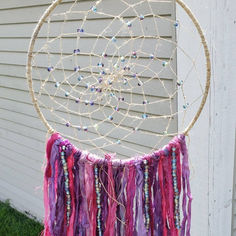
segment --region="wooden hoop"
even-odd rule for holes
[[[51,13],[63,0],[55,0],[47,9],[42,16],[39,21],[33,32],[30,42],[27,56],[26,75],[27,80],[33,104],[37,112],[40,119],[41,119],[48,130],[48,133],[51,134],[55,132],[55,131],[47,121],[40,109],[39,105],[34,93],[32,78],[32,65],[33,51],[37,37],[42,26],[47,18]],[[198,21],[188,6],[181,0],[175,0],[180,5],[190,18],[195,26],[200,36],[202,44],[203,44],[206,61],[206,77],[205,90],[198,110],[192,120],[187,127],[183,132],[184,135],[187,135],[198,119],[201,113],[206,102],[207,97],[209,92],[210,85],[211,71],[211,66],[210,55],[207,43],[201,27]]]

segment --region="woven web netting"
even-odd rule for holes
[[[191,21],[181,9],[183,18],[176,18],[175,11],[175,2],[165,0],[137,0],[133,1],[129,0],[103,1],[62,1],[45,21],[36,41],[33,54],[32,68],[33,88],[40,110],[53,129],[76,144],[79,148],[88,150],[98,154],[106,152],[115,152],[121,157],[129,157],[136,154],[150,153],[160,147],[175,135],[184,131],[198,109],[204,93],[205,74],[200,72],[205,65],[204,53],[200,38]],[[186,42],[185,35],[193,34],[194,42]]]

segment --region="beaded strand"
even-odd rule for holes
[[[65,158],[65,153],[66,147],[64,144],[61,148],[61,150],[60,155],[63,166],[64,173],[65,179],[65,184],[64,182],[65,186],[66,198],[67,199],[66,204],[66,211],[67,221],[67,225],[69,225],[70,218],[71,202],[71,198],[69,188],[69,177],[67,165]]]
[[[180,221],[179,204],[179,192],[177,184],[177,178],[176,169],[177,171],[176,162],[177,162],[176,157],[176,152],[175,154],[176,148],[174,147],[172,147],[172,176],[174,192],[174,207],[175,205],[174,213],[175,227],[178,229],[180,229]]]
[[[150,225],[149,206],[149,179],[148,181],[149,176],[149,172],[148,161],[146,160],[143,161],[145,167],[143,168],[145,168],[144,175],[144,206],[145,222],[145,226],[148,233]]]
[[[98,207],[97,216],[97,227],[98,235],[101,236],[102,236],[101,219],[101,198],[100,200],[101,194],[101,183],[99,183],[98,173],[98,169],[96,164],[94,167],[94,173],[95,185],[96,195],[97,209]]]

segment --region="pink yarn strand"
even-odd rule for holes
[[[89,228],[87,229],[87,233],[86,235],[96,236],[96,209],[94,204],[96,200],[95,190],[94,179],[94,175],[93,166],[90,162],[89,159],[89,155],[87,155],[85,165],[85,189],[87,202],[89,218]]]
[[[73,158],[75,150],[73,150],[71,155],[67,158],[67,164],[69,176],[69,185],[71,196],[71,214],[70,219],[69,226],[67,230],[67,235],[69,236],[73,236],[74,234],[73,229],[74,231],[74,225],[75,207],[74,189],[74,183],[72,169],[74,165],[74,158]]]
[[[128,167],[129,171],[128,176],[128,181],[126,187],[127,198],[126,213],[126,217],[125,215],[126,221],[126,229],[125,227],[126,236],[132,236],[134,231],[134,223],[133,216],[134,218],[133,211],[134,205],[133,207],[134,202],[135,190],[136,189],[135,182],[135,173],[136,175],[135,167],[133,163],[129,163],[132,164]]]
[[[115,228],[116,214],[117,202],[114,200],[116,200],[115,191],[114,181],[113,177],[112,168],[111,155],[107,154],[106,154],[105,158],[106,158],[108,165],[108,214],[106,224],[105,233],[104,231],[104,236],[114,236],[115,234]]]
[[[57,133],[53,133],[49,139],[48,139],[46,147],[46,156],[47,162],[46,167],[44,173],[44,206],[45,210],[44,223],[44,236],[50,236],[49,223],[49,205],[48,186],[48,178],[51,177],[51,172],[50,159],[52,146],[56,139],[57,139],[61,136]]]

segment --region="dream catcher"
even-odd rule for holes
[[[198,22],[188,7],[180,0],[175,1],[159,0],[130,0],[70,1],[54,0],[39,21],[32,36],[28,53],[27,76],[30,92],[37,112],[51,136],[48,140],[46,151],[47,161],[44,178],[44,204],[45,208],[44,235],[190,235],[192,195],[190,190],[188,157],[185,138],[199,117],[207,98],[210,82],[210,62],[208,48],[202,31]],[[196,40],[191,47],[184,40],[185,34],[193,34]],[[176,5],[185,19],[176,19],[175,13]],[[205,74],[198,74],[199,66]]]

